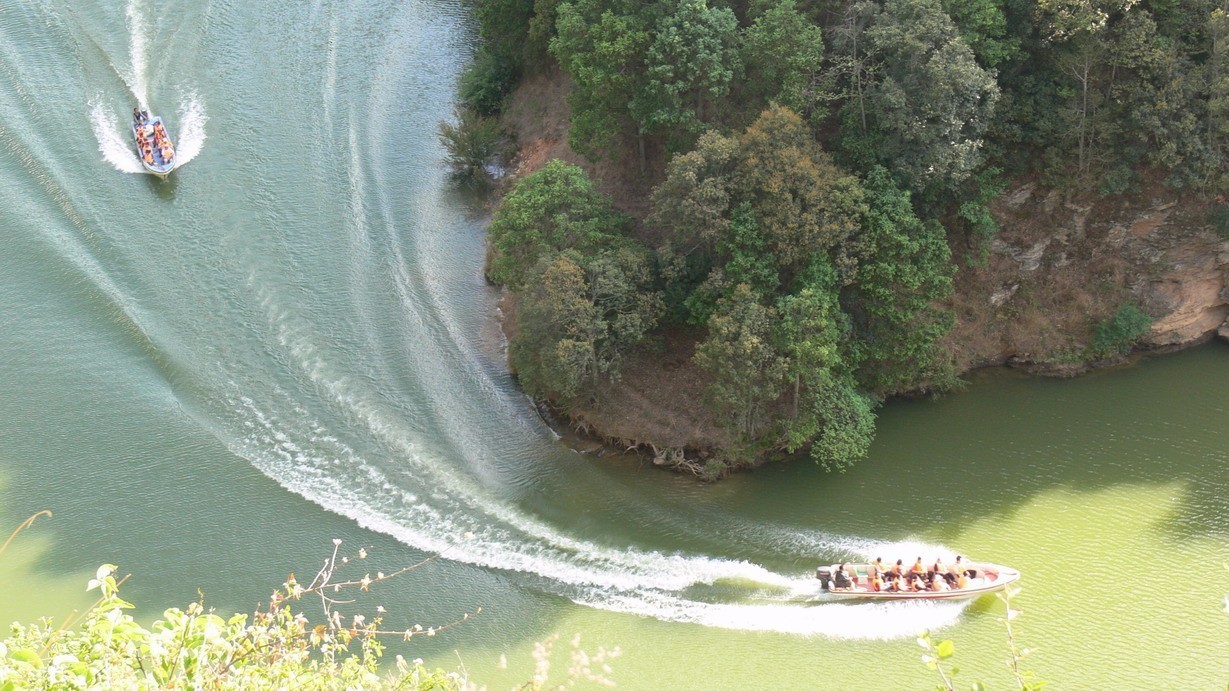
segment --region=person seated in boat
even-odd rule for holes
[[[881,572],[876,571],[876,572],[869,576],[868,583],[870,590],[874,592],[880,592],[885,590],[886,586]]]
[[[905,586],[902,576],[894,576],[889,573],[885,579],[885,583],[884,590],[887,592],[902,592]]]
[[[904,572],[903,565],[903,560],[898,559],[895,564],[890,570],[889,573],[893,575],[894,577],[898,576],[902,576]]]
[[[144,155],[144,160],[146,164],[150,165],[154,165],[154,162],[151,151],[147,150]]]
[[[926,568],[923,564],[922,557],[918,556],[916,560],[914,565],[911,567],[910,572],[917,575],[922,575],[926,573]]]
[[[957,577],[956,584],[956,589],[963,589],[968,587],[970,578],[969,577],[969,571],[965,570]]]
[[[845,564],[840,564],[833,576],[833,590],[851,590],[853,586],[850,576],[845,570]]]
[[[954,584],[956,576],[951,571],[949,567],[944,564],[942,558],[937,558],[932,568],[932,572],[943,579],[949,587]]]
[[[881,557],[878,557],[868,568],[868,577],[874,578],[872,577],[886,573],[886,568]]]
[[[950,586],[944,577],[942,573],[936,572],[930,583],[930,590],[933,592],[944,592],[950,590]]]

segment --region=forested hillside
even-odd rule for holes
[[[512,289],[516,307],[509,359],[528,393],[577,418],[616,399],[629,362],[672,359],[686,384],[698,386],[703,430],[685,444],[704,456],[701,465],[677,452],[674,461],[710,475],[801,452],[838,470],[864,456],[873,436],[875,407],[889,395],[946,389],[954,383],[953,354],[943,343],[955,323],[952,281],[959,271],[983,267],[1000,227],[992,207],[1012,183],[1024,180],[1069,198],[1108,199],[1161,185],[1174,193],[1206,200],[1208,226],[1229,233],[1229,211],[1221,196],[1229,187],[1229,17],[1224,6],[1204,0],[899,0],[840,2],[774,0],[722,3],[703,0],[479,0],[483,45],[461,84],[462,117],[442,129],[458,170],[480,175],[501,133],[496,119],[521,80],[558,71],[569,81],[567,139],[573,152],[653,191],[619,211],[580,167],[556,160],[512,183],[490,223],[490,279]],[[1064,357],[1091,361],[1124,352],[1149,327],[1150,317],[1126,299],[1091,329],[1089,342]],[[618,435],[657,446],[652,433]]]

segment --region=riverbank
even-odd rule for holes
[[[1130,196],[1069,196],[1027,178],[1015,181],[990,205],[1001,231],[980,246],[949,236],[949,246],[958,267],[950,306],[957,321],[941,344],[959,375],[984,367],[1008,366],[1047,376],[1071,376],[1128,361],[1127,353],[1093,347],[1098,329],[1106,327],[1125,306],[1139,310],[1150,324],[1133,345],[1136,352],[1176,351],[1218,337],[1229,340],[1229,242],[1217,235],[1208,218],[1212,200],[1182,196],[1154,180]],[[700,332],[667,333],[654,349],[632,356],[621,378],[593,402],[553,413],[573,430],[618,450],[638,450],[657,464],[712,479],[742,466],[711,462],[727,438],[701,401],[708,377],[690,359]],[[520,144],[511,181],[529,174],[556,158],[581,166],[616,206],[640,222],[646,216],[650,191],[660,180],[661,152],[651,152],[645,173],[631,156],[592,163],[575,154],[567,144],[569,80],[557,70],[527,78],[508,99],[503,119]],[[506,330],[515,328],[515,306],[504,310]],[[654,240],[638,222],[636,238],[652,246]]]

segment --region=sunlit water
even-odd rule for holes
[[[357,2],[265,7],[235,1],[94,3],[8,1],[0,5],[0,305],[0,508],[10,525],[41,507],[54,511],[0,567],[0,615],[64,614],[85,604],[80,585],[100,562],[115,562],[132,574],[128,595],[153,611],[206,593],[208,603],[231,611],[251,608],[291,572],[313,572],[333,536],[373,548],[373,569],[389,571],[433,552],[444,557],[378,591],[392,627],[445,623],[481,605],[478,619],[401,651],[502,685],[529,677],[531,644],[556,632],[624,650],[614,677],[624,687],[794,688],[833,678],[881,688],[930,684],[911,637],[924,627],[956,640],[962,679],[1008,687],[1000,604],[834,604],[813,602],[815,563],[847,558],[965,553],[1015,566],[1025,573],[1016,633],[1037,651],[1027,665],[1068,688],[1224,682],[1229,654],[1223,598],[1229,592],[1225,413],[1229,349],[1219,345],[1076,381],[1050,382],[999,374],[943,400],[892,404],[884,411],[871,460],[836,477],[807,464],[775,467],[706,487],[627,459],[594,459],[569,452],[542,423],[503,370],[494,291],[481,281],[482,235],[472,199],[448,186],[435,134],[474,36],[464,5],[454,2]],[[138,103],[167,118],[183,164],[166,182],[141,174],[126,137],[128,113]]]

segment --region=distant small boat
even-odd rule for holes
[[[132,126],[138,157],[146,170],[163,178],[174,169],[176,162],[173,142],[170,133],[159,116],[151,115],[146,111],[134,108]]]
[[[838,599],[895,600],[950,600],[967,599],[1002,590],[1019,579],[1021,575],[1018,570],[995,564],[983,562],[966,562],[964,568],[973,574],[964,588],[934,591],[927,590],[898,592],[886,590],[874,591],[868,577],[872,565],[847,563],[818,567],[816,576],[820,581],[827,598]],[[848,588],[838,588],[834,586],[834,574],[841,565],[852,578],[852,586]]]

